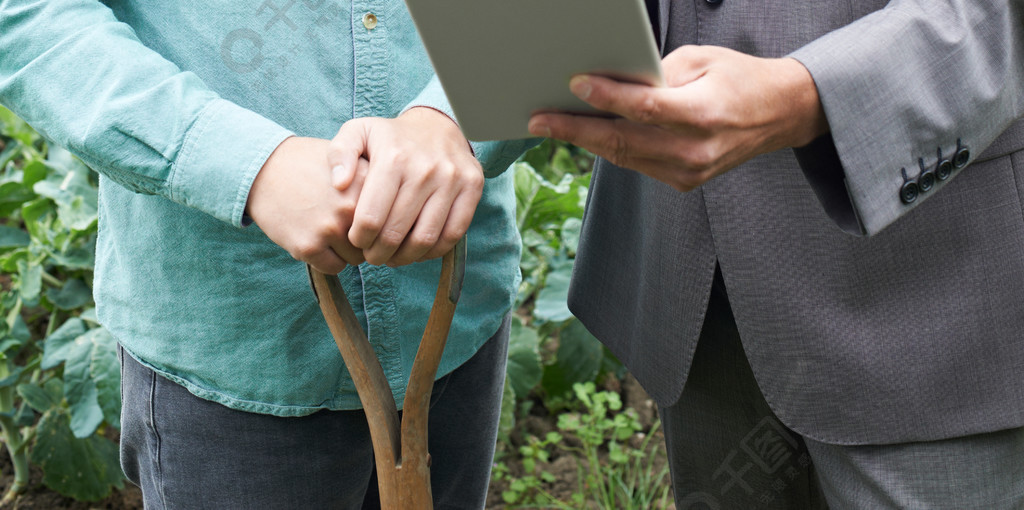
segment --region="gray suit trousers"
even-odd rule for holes
[[[665,431],[677,510],[764,508],[786,510],[851,509],[969,509],[1008,510],[1024,508],[1024,427],[945,440],[873,446],[830,445],[804,437],[782,424],[765,401],[746,359],[721,277],[717,273],[692,368],[680,400],[672,406],[658,407]]]

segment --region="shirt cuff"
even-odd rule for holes
[[[268,119],[224,99],[215,99],[202,110],[186,134],[180,151],[172,166],[168,182],[172,200],[206,212],[217,218],[237,226],[241,226],[249,192],[255,177],[276,147],[293,133]]]

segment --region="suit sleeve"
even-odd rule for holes
[[[272,151],[291,133],[272,121],[219,97],[192,73],[184,72],[139,41],[130,27],[118,21],[107,7],[95,0],[0,0],[0,101],[52,141],[70,150],[98,171],[134,192],[159,195],[203,211],[230,224],[240,226],[251,183]]]
[[[873,235],[951,183],[959,173],[1024,113],[1024,0],[893,0],[884,8],[813,41],[790,55],[808,68],[816,85],[832,132],[796,152],[801,167],[829,215],[843,230],[860,235]]]

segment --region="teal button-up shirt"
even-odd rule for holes
[[[402,0],[220,0],[208,2],[121,0],[0,0],[0,101],[56,143],[68,148],[101,173],[99,231],[94,289],[100,319],[131,354],[197,395],[241,410],[285,416],[305,415],[320,409],[360,408],[358,397],[317,306],[302,264],[272,242],[255,225],[243,227],[243,214],[251,182],[271,152],[291,133],[330,139],[345,120],[365,116],[394,117],[413,105],[429,106],[451,114]],[[489,178],[469,233],[469,257],[464,289],[438,375],[444,375],[469,358],[496,330],[512,304],[518,279],[519,241],[515,223],[512,175],[503,172],[529,143],[472,144]],[[347,294],[379,356],[399,405],[439,277],[439,260],[394,269],[365,265],[347,268],[341,276]]]

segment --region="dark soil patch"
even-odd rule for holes
[[[65,497],[45,487],[42,482],[42,471],[33,466],[27,490],[6,507],[15,510],[54,510],[58,509],[77,510],[138,510],[143,508],[142,502],[141,491],[132,484],[125,482],[125,488],[121,491],[116,490],[107,498],[98,502],[84,502]],[[0,491],[5,492],[13,481],[13,468],[7,454],[0,456]]]
[[[631,448],[638,449],[657,418],[656,406],[632,375],[628,375],[622,381],[612,378],[606,378],[602,389],[619,393],[623,403],[623,409],[631,408],[637,411],[642,431],[629,439]],[[542,489],[561,502],[572,502],[572,496],[579,491],[578,474],[581,468],[586,468],[586,460],[560,449],[552,449],[550,461],[543,466],[543,470],[554,475],[554,482],[542,484]],[[527,443],[527,436],[542,438],[549,432],[557,430],[557,415],[544,415],[541,411],[519,419],[510,438],[512,452]],[[667,465],[663,433],[658,429],[648,447],[653,453],[652,471],[657,474]],[[487,510],[505,509],[508,505],[502,499],[502,492],[508,489],[509,481],[492,481],[486,505]],[[515,480],[526,474],[518,456],[509,454],[503,460]],[[674,510],[671,488],[665,506],[652,507],[661,510]],[[570,446],[577,447],[579,442],[567,437],[564,441]],[[666,475],[662,481],[665,486],[671,482]],[[594,505],[584,505],[581,509],[599,508]],[[608,452],[601,452],[603,464]]]

